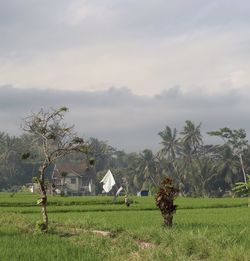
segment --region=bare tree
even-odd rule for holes
[[[46,231],[48,227],[48,218],[46,206],[47,206],[47,198],[45,180],[45,172],[47,168],[57,160],[71,153],[76,152],[81,152],[88,155],[89,145],[81,138],[77,137],[74,131],[74,126],[68,126],[64,122],[64,115],[68,110],[68,108],[64,107],[57,109],[53,109],[46,111],[42,109],[37,113],[33,113],[29,116],[24,119],[23,130],[31,134],[33,138],[33,145],[40,146],[42,149],[41,158],[42,156],[41,163],[39,169],[38,181],[40,188],[41,197],[38,201],[38,203],[41,207],[42,218],[43,222],[41,228],[41,229]],[[33,156],[28,152],[23,155],[23,159]]]

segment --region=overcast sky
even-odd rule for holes
[[[75,124],[78,131],[83,134],[103,139],[115,146],[128,151],[142,149],[146,147],[156,149],[160,140],[156,134],[167,125],[181,129],[186,118],[202,124],[204,132],[221,127],[245,128],[250,131],[249,115],[250,79],[250,0],[174,0],[52,0],[0,0],[0,130],[16,134],[20,132],[21,118],[31,112],[43,107],[67,105],[70,109],[67,120]]]

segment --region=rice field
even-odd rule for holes
[[[40,218],[40,210],[36,203],[38,195],[21,193],[12,194],[6,193],[0,193],[0,260],[133,260],[237,260],[241,261],[250,260],[250,210],[247,206],[247,198],[178,198],[176,201],[178,208],[174,218],[174,224],[172,229],[165,229],[162,225],[162,218],[160,212],[155,206],[154,197],[131,197],[132,203],[128,209],[123,203],[123,197],[118,198],[117,204],[113,204],[113,198],[108,196],[66,197],[50,197],[48,209],[50,224],[49,233],[41,234],[35,225]]]

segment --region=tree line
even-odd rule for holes
[[[175,180],[179,187],[180,193],[185,196],[224,196],[232,193],[232,189],[237,182],[246,182],[247,176],[250,166],[250,147],[246,138],[246,133],[244,129],[232,130],[234,129],[225,128],[207,133],[208,135],[220,137],[222,142],[219,144],[205,144],[201,131],[201,124],[197,125],[188,119],[181,130],[167,126],[162,130],[158,134],[161,140],[160,145],[160,151],[154,152],[148,148],[138,153],[137,152],[127,153],[111,146],[107,143],[91,137],[88,142],[91,149],[88,157],[95,161],[94,167],[96,174],[97,190],[100,194],[102,189],[98,182],[107,170],[111,169],[117,182],[117,186],[125,182],[128,184],[129,192],[134,194],[141,190],[149,190],[155,194],[162,180],[166,176],[170,176]],[[0,190],[14,190],[27,183],[32,182],[32,177],[36,177],[39,170],[43,153],[42,145],[32,146],[34,139],[34,135],[27,133],[23,134],[17,137],[8,135],[8,133],[0,132]],[[90,160],[77,153],[74,153],[63,158],[63,160],[75,161]],[[49,168],[46,175],[48,179],[51,172]]]

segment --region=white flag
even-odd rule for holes
[[[108,171],[101,181],[99,182],[102,183],[103,181],[103,187],[104,191],[108,193],[116,183],[112,174],[110,170],[108,170]]]
[[[89,186],[88,185],[89,189],[89,192],[92,192],[91,181],[90,179]]]
[[[116,195],[117,197],[119,195],[123,188],[122,186],[117,190]]]

